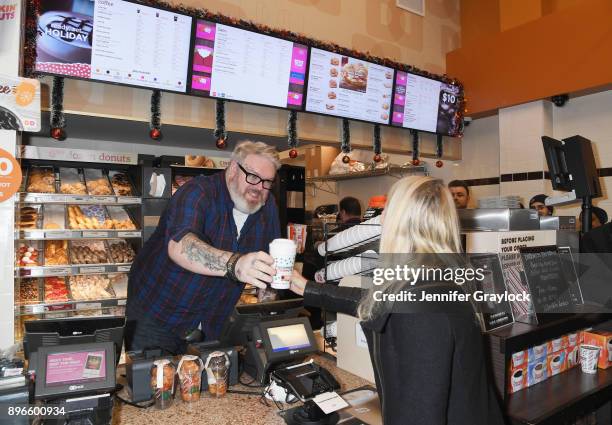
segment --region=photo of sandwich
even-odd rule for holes
[[[333,65],[336,66],[340,64],[340,62],[339,58],[335,57],[333,58],[332,58],[330,62],[332,66]]]
[[[333,77],[337,77],[338,75],[338,70],[335,68],[331,68],[330,71],[330,76]]]
[[[335,105],[331,104],[326,104],[326,109],[329,110],[333,110],[335,109]]]
[[[334,91],[330,91],[329,93],[328,91],[328,98],[331,99],[336,99],[336,93]]]
[[[365,92],[367,87],[368,69],[366,65],[360,62],[355,63],[348,63],[343,66],[341,72],[342,79],[340,85],[341,88],[357,91]]]
[[[386,79],[391,79],[392,77],[392,71],[388,70],[390,71],[386,71],[385,74]]]
[[[335,79],[331,79],[329,82],[329,87],[332,88],[336,88],[338,87],[337,82]]]

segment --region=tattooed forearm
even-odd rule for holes
[[[227,262],[231,253],[216,249],[205,243],[192,234],[187,234],[180,242],[181,247],[180,254],[191,263],[203,266],[204,267],[212,272],[225,272]]]

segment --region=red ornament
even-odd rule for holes
[[[414,166],[418,166],[420,164],[420,160],[418,159],[413,159],[412,161],[412,165]]]
[[[374,158],[374,162],[378,162],[377,163],[382,161],[382,156],[379,154],[375,154]]]
[[[437,160],[435,164],[437,166],[435,167],[442,168],[443,166],[443,161],[439,160]]]
[[[51,137],[55,139],[56,140],[61,141],[65,139],[66,137],[66,135],[63,129],[61,128],[57,128],[57,127],[51,129]]]
[[[227,144],[226,142],[226,138],[221,137],[216,140],[216,147],[221,150],[223,150],[225,149]]]
[[[298,153],[296,149],[291,149],[289,152],[289,156],[292,160],[293,159],[297,158],[298,154]]]
[[[161,130],[157,128],[154,128],[150,130],[149,134],[150,138],[154,140],[158,140],[160,139],[162,135]]]
[[[347,155],[345,155],[342,159],[343,163],[348,164],[350,161],[350,157]]]

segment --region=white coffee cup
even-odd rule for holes
[[[561,368],[561,356],[559,355],[555,355],[551,362],[551,369],[552,375],[555,375],[559,373]]]
[[[512,375],[512,388],[514,392],[515,392],[523,388],[523,370],[521,369],[517,369]]]
[[[562,340],[563,339],[560,338],[552,340],[552,349],[553,353],[561,350],[562,348]]]
[[[569,344],[570,346],[574,346],[577,344],[578,340],[578,335],[577,333],[573,333],[568,335]]]
[[[546,369],[544,363],[537,363],[534,368],[534,377],[537,382],[538,382],[543,379],[545,370]]]
[[[607,345],[608,353],[608,361],[611,362],[612,362],[612,339],[610,340],[609,340]]]
[[[269,246],[269,251],[274,260],[274,266],[276,269],[276,273],[273,277],[273,281],[271,287],[275,289],[289,289],[290,285],[290,280],[293,270],[296,253],[296,245],[291,239],[278,239],[272,241]]]
[[[584,373],[594,374],[597,372],[598,362],[600,347],[592,345],[581,344],[580,349],[581,368]]]
[[[513,364],[515,367],[518,366],[522,365],[522,364],[524,360],[524,356],[525,352],[523,351],[519,351],[521,352],[517,352],[512,355]]]

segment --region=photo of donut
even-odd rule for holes
[[[387,113],[382,113],[380,116],[381,119],[384,120],[388,120],[389,116]]]
[[[330,68],[330,76],[332,77],[336,77],[338,76],[338,72],[337,68]]]
[[[348,63],[343,66],[341,72],[342,79],[340,85],[341,88],[357,91],[365,92],[367,88],[368,70],[367,66],[364,63],[358,62],[356,63]]]
[[[384,103],[383,105],[382,103],[382,108],[383,110],[387,110],[389,109],[389,105],[388,103]]]
[[[339,58],[335,57],[333,58],[332,58],[330,62],[332,66],[333,65],[336,66],[340,64],[340,62]]]
[[[392,71],[388,70],[390,71],[386,71],[385,74],[385,78],[387,79],[391,79],[392,77]]]
[[[337,82],[335,79],[333,79],[329,81],[329,87],[332,88],[336,88],[338,87]]]
[[[329,93],[328,91],[328,98],[331,99],[336,99],[336,93],[334,91],[330,91]]]

